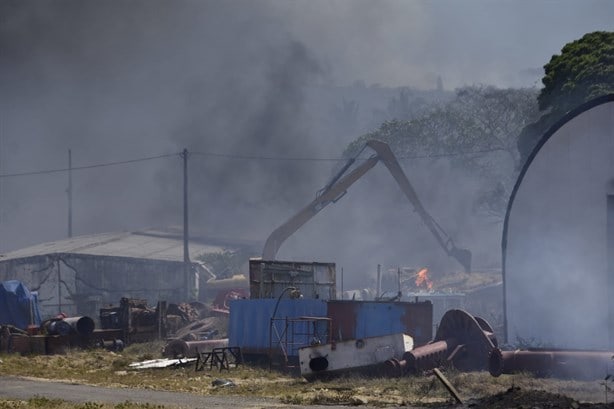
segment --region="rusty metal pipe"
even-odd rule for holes
[[[433,342],[416,348],[403,354],[402,360],[394,359],[390,359],[385,362],[384,367],[385,375],[393,377],[408,374],[416,374],[424,371],[431,370],[439,366],[448,358],[450,351],[454,349],[458,344],[456,340],[452,338],[451,339]]]
[[[433,369],[445,362],[451,350],[452,350],[459,344],[453,337],[451,339],[433,342],[417,348],[404,354],[402,359],[406,361],[406,371],[414,374]]]
[[[406,370],[406,360],[400,360],[396,358],[392,358],[385,361],[382,370],[382,375],[389,377],[400,377],[405,374]]]
[[[522,351],[502,351],[497,348],[491,352],[489,359],[489,371],[492,376],[497,377],[503,374],[509,374],[523,372],[529,372],[539,376],[544,376],[549,372],[553,366],[554,358],[552,354],[545,351],[540,352]]]
[[[496,377],[502,374],[510,374],[522,372],[529,372],[540,377],[551,377],[577,379],[600,379],[612,372],[614,352],[598,351],[556,350],[528,350],[502,351],[498,348],[492,351],[489,360],[489,372]]]

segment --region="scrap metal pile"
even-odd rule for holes
[[[169,337],[168,341],[163,350],[163,356],[170,358],[192,358],[197,357],[199,352],[209,351],[215,348],[228,347],[228,339],[226,336],[227,318],[213,316],[202,318],[190,323],[176,331],[172,337]]]
[[[68,347],[88,347],[98,343],[103,345],[106,341],[108,346],[118,349],[123,348],[123,343],[115,339],[108,339],[108,334],[95,331],[95,322],[88,316],[73,317],[67,317],[61,314],[56,317],[43,321],[40,326],[29,326],[26,331],[11,325],[0,325],[0,352],[28,354],[59,354],[64,353]]]
[[[120,306],[116,308],[101,309],[101,322],[110,323],[109,328],[121,330],[127,343],[150,341],[157,339],[168,339],[162,353],[166,357],[196,357],[199,351],[220,347],[229,346],[226,336],[227,318],[218,316],[208,317],[211,309],[199,302],[172,304],[167,305],[164,301],[158,302],[155,309],[148,306],[145,300],[123,298],[120,302]]]
[[[140,299],[122,298],[118,307],[110,307],[100,309],[99,314],[102,329],[108,331],[115,331],[123,341],[127,343],[148,341],[166,336],[167,327],[166,308],[167,310],[166,301],[159,301],[155,308],[148,307],[146,300]]]
[[[227,323],[225,317],[203,317],[210,312],[202,303],[186,303],[166,305],[166,301],[159,301],[155,308],[148,305],[146,300],[140,299],[122,298],[118,307],[110,306],[99,310],[99,319],[101,328],[96,328],[95,320],[87,316],[68,317],[63,314],[43,321],[38,325],[31,325],[21,328],[12,324],[0,325],[0,352],[28,354],[63,354],[70,348],[77,347],[82,348],[101,347],[111,350],[121,350],[126,345],[136,342],[147,342],[159,339],[169,339],[164,351],[165,356],[188,356],[195,357],[199,351],[216,347],[226,347],[228,343],[226,336]]]
[[[355,341],[356,348],[365,348],[369,343],[373,348],[373,353],[382,355],[386,351],[395,356],[376,363],[356,360],[357,354],[350,354],[341,348],[341,354],[336,355],[337,347],[333,342],[324,355],[319,351],[323,346],[301,348],[301,371],[303,376],[310,379],[359,370],[364,373],[366,365],[372,374],[393,377],[419,375],[444,367],[452,367],[462,371],[478,371],[487,370],[494,376],[523,372],[532,373],[536,376],[591,380],[604,378],[607,374],[612,373],[614,352],[603,351],[551,350],[538,349],[506,351],[500,349],[492,327],[482,318],[473,316],[463,310],[455,309],[446,312],[441,320],[435,337],[430,343],[397,353],[399,349],[387,344],[384,336]]]
[[[489,324],[481,318],[472,316],[463,310],[454,309],[446,312],[442,318],[435,337],[433,341],[425,345],[416,348],[403,354],[402,360],[393,358],[384,362],[389,376],[398,376],[408,374],[416,374],[445,365],[452,365],[460,370],[482,370],[488,367],[488,360],[491,353],[498,345],[493,331]]]

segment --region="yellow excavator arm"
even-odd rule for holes
[[[453,241],[426,210],[387,143],[375,140],[369,140],[365,145],[377,153],[345,175],[345,173],[355,161],[356,157],[349,160],[346,164],[318,194],[314,200],[271,233],[265,244],[262,257],[266,260],[274,260],[279,249],[283,242],[326,206],[337,201],[346,193],[348,188],[372,168],[380,161],[384,164],[431,233],[448,256],[455,258],[464,268],[468,273],[471,269],[471,261],[472,255],[470,251],[456,247]]]

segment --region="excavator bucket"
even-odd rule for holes
[[[471,272],[472,254],[470,250],[454,247],[450,251],[450,255],[456,259],[464,268],[467,273]]]

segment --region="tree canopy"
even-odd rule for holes
[[[410,120],[402,120],[396,119],[384,122],[378,129],[360,137],[351,144],[346,151],[346,156],[351,156],[369,139],[378,139],[389,143],[397,154],[409,156],[435,156],[480,153],[487,151],[505,151],[513,160],[517,160],[516,137],[522,128],[536,119],[537,109],[535,100],[536,92],[531,89],[501,89],[491,86],[469,86],[458,89],[454,98],[450,101],[432,106],[429,112]]]
[[[614,32],[599,31],[586,34],[578,40],[566,44],[562,49],[561,54],[552,56],[550,62],[544,66],[545,75],[542,80],[544,87],[541,91],[538,100],[540,110],[544,111],[549,109],[560,115],[589,100],[604,94],[614,92]]]
[[[566,113],[585,102],[599,96],[614,92],[614,32],[599,31],[586,34],[581,38],[565,45],[561,50],[561,54],[552,56],[550,62],[544,66],[543,88],[538,97],[539,108],[543,113],[539,120],[529,125],[523,129],[518,138],[518,147],[523,163],[529,155],[540,137],[559,119]]]
[[[500,89],[490,86],[470,86],[458,89],[455,96],[452,100],[433,107],[428,113],[411,120],[394,120],[385,122],[376,130],[360,137],[351,144],[346,151],[347,156],[354,156],[368,139],[377,139],[388,143],[399,158],[412,158],[427,157],[436,159],[449,160],[458,170],[462,169],[483,181],[484,188],[481,195],[477,197],[475,205],[491,214],[501,218],[504,210],[504,199],[508,195],[521,159],[517,149],[517,138],[520,131],[538,117],[537,98],[537,89]]]

